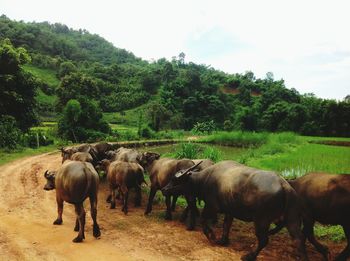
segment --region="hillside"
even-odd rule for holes
[[[34,22],[29,23],[14,21],[3,15],[0,19],[0,38],[9,38],[14,47],[25,47],[31,57],[31,64],[23,66],[24,70],[31,73],[36,79],[38,88],[36,100],[38,104],[36,110],[42,119],[55,118],[62,112],[68,101],[74,99],[83,104],[88,100],[95,109],[103,112],[107,121],[121,123],[136,127],[140,122],[138,118],[141,110],[143,115],[142,123],[157,131],[164,129],[192,129],[195,124],[212,121],[217,129],[260,131],[292,131],[308,135],[337,136],[348,136],[350,132],[350,103],[345,101],[340,102],[318,98],[311,94],[301,95],[296,89],[287,87],[282,79],[276,81],[270,71],[264,79],[257,79],[252,71],[248,71],[243,74],[229,74],[208,66],[185,61],[185,54],[181,53],[169,62],[165,57],[151,63],[138,58],[130,52],[116,47],[98,35],[90,33],[83,29],[74,30],[63,24],[38,23]]]

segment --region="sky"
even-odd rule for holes
[[[205,64],[228,73],[243,73],[251,70],[257,78],[264,78],[267,72],[273,72],[275,80],[284,79],[287,87],[297,89],[301,94],[314,93],[317,97],[340,100],[350,93],[350,2],[337,0],[326,1],[302,0],[244,0],[240,1],[232,0],[178,0],[174,1],[162,0],[129,0],[125,1],[113,0],[57,0],[53,1],[49,0],[0,0],[0,13],[14,20],[33,21],[40,22],[45,21],[62,23],[73,29],[81,28],[100,35],[117,47],[131,51],[137,56],[150,61],[164,57],[170,59],[183,51],[186,56],[185,61]]]

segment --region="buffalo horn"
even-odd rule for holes
[[[183,172],[178,172],[176,175],[175,174],[176,178],[178,178],[188,173],[194,169],[203,162],[201,160],[200,162],[189,168]]]

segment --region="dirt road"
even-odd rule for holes
[[[77,235],[73,230],[75,218],[73,205],[65,204],[62,226],[51,225],[56,217],[55,191],[47,192],[43,190],[44,180],[43,174],[46,169],[57,169],[60,165],[61,159],[58,153],[50,153],[18,160],[0,167],[0,260],[165,260],[237,260],[256,243],[252,225],[235,222],[230,235],[231,241],[228,247],[219,247],[210,245],[198,227],[194,232],[186,231],[184,225],[177,221],[177,214],[173,221],[164,221],[161,217],[164,210],[163,204],[154,205],[154,210],[148,218],[143,215],[146,197],[143,198],[143,208],[133,208],[132,193],[129,205],[129,212],[126,217],[121,211],[120,204],[112,211],[109,206],[105,201],[107,190],[106,184],[102,183],[100,187],[98,210],[98,221],[100,225],[102,234],[99,240],[92,237],[92,224],[89,212],[87,212],[86,239],[82,244],[73,244],[72,239]],[[288,236],[282,233],[272,237],[269,244],[260,254],[258,260],[295,260],[295,253],[292,243]],[[320,255],[308,246],[308,253],[311,260],[321,260]],[[339,252],[344,245],[327,242],[333,252]],[[85,204],[88,211],[90,204]],[[221,230],[217,227],[217,233]]]

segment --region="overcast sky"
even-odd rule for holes
[[[263,78],[267,72],[273,72],[275,79],[284,79],[288,88],[294,87],[301,93],[313,93],[320,98],[329,98],[341,100],[350,93],[350,2],[334,0],[329,1],[263,0],[252,1],[246,0],[239,1],[219,0],[212,1],[196,0],[178,0],[174,1],[158,0],[129,0],[125,1],[107,0],[94,1],[90,0],[33,0],[29,1],[7,0],[0,0],[0,12],[12,19],[37,22],[48,21],[52,23],[60,22],[74,29],[86,29],[91,33],[96,33],[113,43],[117,47],[124,48],[147,60],[176,56],[183,51],[186,55],[185,60],[205,64],[229,73],[243,73],[248,70],[253,71],[257,77]]]

